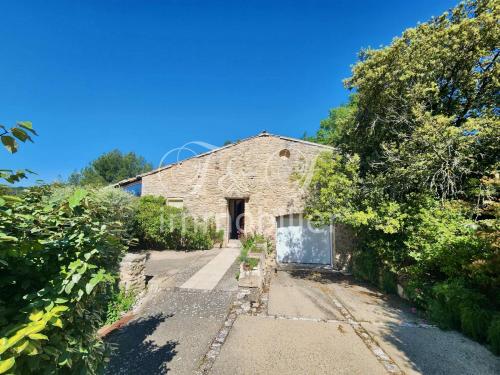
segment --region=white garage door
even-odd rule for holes
[[[276,238],[277,260],[281,263],[293,263],[312,264],[331,265],[331,245],[330,226],[325,226],[318,228],[313,227],[309,222],[298,215],[289,215],[277,217],[277,233]]]

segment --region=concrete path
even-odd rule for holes
[[[190,375],[195,372],[214,337],[223,323],[237,290],[237,282],[235,277],[238,267],[237,262],[230,266],[215,287],[211,291],[179,288],[184,283],[224,250],[216,249],[215,250],[187,252],[164,251],[152,252],[146,266],[146,274],[153,278],[149,282],[148,293],[137,313],[137,317],[121,329],[107,337],[106,341],[113,345],[116,349],[106,370],[106,374],[136,374],[155,375],[159,374]]]
[[[212,374],[242,375],[273,374],[301,375],[332,374],[358,375],[365,374],[381,375],[386,373],[384,369],[364,345],[360,344],[360,340],[349,324],[342,322],[330,324],[304,320],[273,319],[255,316],[240,316],[235,323],[217,361],[212,369]]]
[[[281,271],[272,277],[269,295],[268,310],[261,316],[242,315],[238,317],[212,369],[212,374],[338,374],[381,374],[391,370],[407,374],[474,374],[491,375],[500,373],[500,360],[483,346],[469,339],[457,332],[441,330],[429,324],[414,313],[411,307],[396,297],[390,297],[369,286],[340,275],[310,271]]]
[[[234,263],[240,252],[240,248],[225,248],[220,251],[220,253],[195,274],[180,287],[186,289],[211,290],[217,285],[229,268]]]

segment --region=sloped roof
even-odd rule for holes
[[[259,137],[271,137],[278,138],[283,140],[305,144],[312,146],[317,147],[323,148],[327,150],[335,150],[335,148],[331,146],[316,143],[300,139],[294,138],[271,134],[265,131],[263,131],[257,135],[246,138],[239,141],[221,147],[215,148],[209,151],[189,157],[185,159],[163,166],[151,171],[138,175],[134,177],[122,180],[114,184],[113,186],[123,186],[137,181],[148,175],[154,174],[179,164],[187,160],[203,157],[210,154],[232,147]]]

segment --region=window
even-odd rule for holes
[[[125,191],[126,191],[137,197],[141,196],[142,188],[142,182],[138,182],[122,186],[121,188]]]
[[[181,198],[167,198],[167,205],[173,207],[181,209],[183,209],[183,199]]]
[[[279,153],[279,155],[282,160],[286,160],[290,158],[290,151],[287,149],[282,149]]]

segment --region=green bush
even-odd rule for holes
[[[215,220],[211,217],[207,222],[207,229],[209,238],[211,239],[214,244],[218,244],[220,248],[221,247],[223,246],[224,238],[224,230],[217,230]]]
[[[455,280],[437,284],[433,289],[434,295],[433,299],[429,303],[429,314],[432,320],[436,322],[442,329],[459,329],[470,337],[478,341],[486,341],[488,329],[492,318],[491,305],[484,295],[479,292],[465,286],[464,280]]]
[[[272,241],[264,235],[259,233],[251,233],[243,235],[239,238],[242,244],[242,248],[246,248],[248,251],[246,252],[260,252],[264,251],[268,252],[272,250]]]
[[[374,251],[356,251],[353,255],[353,273],[356,278],[370,282],[375,285],[378,285],[379,283],[380,261]]]
[[[383,290],[388,293],[395,294],[397,293],[397,279],[396,275],[392,272],[384,268],[383,267],[380,274],[379,285],[382,290]]]
[[[404,281],[405,291],[409,298],[420,306],[429,308],[429,314],[442,326],[456,328],[479,340],[484,340],[484,328],[489,312],[500,312],[499,253],[500,210],[499,143],[500,120],[497,109],[495,83],[484,79],[497,72],[497,66],[491,62],[497,57],[496,41],[499,37],[497,2],[489,0],[470,0],[433,19],[406,30],[384,48],[363,50],[345,85],[355,92],[347,104],[333,109],[313,140],[331,143],[338,150],[318,158],[309,186],[310,194],[305,210],[311,220],[328,225],[334,217],[337,222],[353,227],[358,235],[354,274],[377,285],[380,264],[395,272]],[[469,74],[465,80],[456,66],[464,67],[485,66],[483,70]],[[472,53],[458,53],[464,43],[477,46]]]
[[[469,305],[462,305],[460,308],[460,316],[461,330],[467,335],[477,341],[483,342],[486,341],[489,325],[490,327],[491,317],[492,315],[490,311],[486,310],[475,304]]]
[[[460,329],[461,324],[460,313],[460,309],[465,299],[471,294],[469,290],[463,286],[462,282],[457,281],[453,282],[446,282],[438,284],[433,287],[433,297],[429,302],[429,315],[432,320],[438,324],[438,326],[444,329]]]
[[[247,256],[249,252],[252,251],[253,247],[248,244],[252,243],[253,245],[253,241],[246,241],[246,246],[242,246],[238,260],[242,263],[243,263],[246,268],[251,269],[252,269],[258,265],[259,261],[259,259]]]
[[[82,189],[53,190],[48,186],[28,189],[16,198],[3,196],[0,202],[0,357],[1,365],[10,368],[9,372],[18,374],[33,373],[99,373],[105,364],[106,346],[95,334],[105,318],[109,293],[115,282],[119,261],[129,242],[123,238],[123,224],[116,220],[119,215],[113,205],[106,205],[96,192]]]
[[[141,245],[158,249],[195,250],[208,249],[212,248],[215,242],[220,242],[223,237],[223,231],[217,231],[213,219],[206,222],[201,220],[197,220],[187,214],[184,210],[166,205],[166,201],[163,197],[151,196],[145,196],[140,198],[137,204],[134,219],[134,229]]]
[[[136,295],[132,291],[128,292],[121,288],[115,287],[107,305],[106,318],[105,324],[111,324],[120,319],[124,313],[128,312],[133,306],[136,300]]]
[[[245,266],[246,267],[251,270],[252,269],[256,267],[257,267],[258,263],[259,263],[259,259],[251,257],[247,257],[243,262]]]
[[[245,262],[248,257],[248,254],[251,249],[251,247],[247,246],[242,246],[240,252],[240,254],[238,260],[241,262]]]
[[[492,349],[495,354],[500,355],[500,314],[497,313],[493,318],[487,332],[487,339]]]

